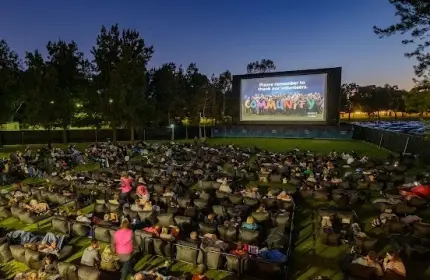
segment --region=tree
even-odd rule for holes
[[[48,65],[39,51],[35,50],[34,52],[27,52],[25,56],[25,61],[27,68],[23,76],[24,91],[26,92],[26,102],[30,105],[25,107],[25,123],[34,126],[40,126],[49,132],[48,141],[48,145],[51,146],[51,130],[61,124],[60,119],[61,114],[55,108],[55,102],[53,99],[57,95],[56,88],[56,75]]]
[[[199,124],[202,112],[202,110],[206,108],[207,104],[207,92],[209,80],[206,75],[200,73],[195,63],[192,63],[185,69],[186,91],[185,89],[186,95],[184,96],[185,104],[185,110],[187,115],[193,123]]]
[[[397,112],[402,111],[405,109],[403,97],[406,92],[407,91],[401,90],[400,91],[397,85],[393,86],[389,85],[390,84],[385,84],[383,88],[385,90],[385,94],[387,97],[385,101],[386,101],[387,109],[393,112],[396,120],[397,118]]]
[[[263,73],[275,71],[276,67],[273,61],[269,59],[262,59],[262,60],[249,63],[247,66],[247,72],[248,74]]]
[[[24,102],[24,96],[20,86],[20,80],[22,72],[22,66],[18,56],[9,46],[5,40],[0,40],[0,109],[0,122],[13,121],[15,116],[22,106]]]
[[[415,80],[416,85],[409,93],[404,96],[404,100],[406,108],[406,110],[410,111],[414,111],[418,113],[422,116],[430,110],[430,80],[426,79],[420,80]]]
[[[127,124],[130,129],[132,141],[134,140],[134,131],[136,123],[140,121],[145,115],[141,114],[144,108],[148,108],[147,87],[148,78],[146,67],[153,53],[153,46],[147,47],[143,39],[137,31],[129,29],[120,31],[118,24],[111,26],[108,31],[104,25],[97,38],[96,46],[93,47],[92,52],[94,58],[95,72],[94,81],[97,91],[100,95],[101,106],[104,118],[110,123],[113,133],[113,141],[116,141],[116,128],[120,125]]]
[[[51,80],[51,86],[53,93],[50,100],[50,107],[58,113],[59,124],[63,130],[63,142],[67,144],[67,129],[71,124],[76,112],[77,106],[79,103],[78,99],[81,91],[84,91],[84,88],[87,84],[87,69],[88,63],[84,56],[84,54],[78,50],[77,44],[73,41],[68,43],[64,41],[60,40],[55,42],[48,42],[47,46],[48,56],[47,65]]]
[[[174,63],[167,63],[158,68],[151,71],[150,88],[151,96],[155,102],[156,110],[158,113],[157,119],[162,121],[163,124],[170,124],[173,116],[178,116],[183,106],[179,103],[184,92],[181,92],[181,73],[182,69],[178,69]]]
[[[220,92],[222,98],[221,104],[222,102],[221,113],[221,118],[223,122],[225,122],[226,112],[226,103],[227,99],[232,93],[232,75],[230,71],[226,70],[219,75],[216,86],[218,91]]]
[[[352,83],[348,83],[342,84],[341,89],[341,110],[342,110],[348,113],[348,120],[351,120],[351,114],[353,111],[355,106],[357,106],[359,86],[357,84],[350,82]]]
[[[427,71],[430,65],[430,55],[425,49],[430,46],[429,34],[430,28],[430,2],[419,0],[415,1],[405,0],[388,0],[396,9],[396,15],[400,21],[385,28],[373,27],[375,33],[382,38],[390,36],[399,33],[403,35],[409,33],[410,38],[402,41],[403,44],[416,44],[415,50],[404,55],[407,57],[414,57],[418,60],[418,64],[414,67],[416,75],[420,77]]]

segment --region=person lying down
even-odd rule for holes
[[[43,213],[49,210],[50,209],[48,204],[44,202],[38,202],[37,200],[33,199],[27,204],[28,203],[21,203],[19,204],[20,208],[22,208],[38,214]]]

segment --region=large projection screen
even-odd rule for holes
[[[240,86],[240,121],[249,122],[303,122],[322,123],[326,122],[327,79],[327,73],[317,74],[279,76],[256,78],[249,78],[241,79]]]

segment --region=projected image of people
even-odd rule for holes
[[[326,90],[326,74],[319,74],[315,75],[291,76],[249,79],[243,79],[241,82],[241,121],[288,121],[321,122],[325,121],[325,114],[324,110]]]

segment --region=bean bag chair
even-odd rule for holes
[[[138,215],[141,222],[144,223],[146,222],[152,225],[153,223],[154,225],[157,221],[157,219],[155,213],[156,212],[151,211],[137,211]]]
[[[100,279],[100,272],[98,269],[91,267],[84,266],[80,266],[78,269],[78,279],[81,280],[96,280]]]
[[[214,182],[212,181],[199,181],[199,183],[198,184],[201,189],[205,190],[209,190],[213,189],[212,183],[213,184]]]
[[[12,216],[12,213],[10,212],[8,207],[7,206],[5,207],[6,206],[1,206],[0,209],[0,219],[2,219],[7,218]]]
[[[135,249],[141,253],[144,254],[150,254],[150,255],[154,254],[153,242],[153,238],[152,234],[141,230],[136,230],[135,232],[134,230]]]
[[[168,227],[174,225],[175,225],[175,223],[173,217],[173,213],[164,213],[162,214],[158,214],[157,216],[158,224],[163,227]]]
[[[353,221],[355,216],[353,212],[345,211],[340,211],[336,213],[337,217],[343,225],[344,224],[351,224]]]
[[[223,258],[221,253],[221,249],[216,247],[209,246],[202,250],[205,255],[205,263],[207,267],[207,268],[216,270],[221,269],[224,265]]]
[[[198,208],[196,209],[202,210],[207,209],[209,205],[207,200],[199,199],[195,199],[194,201],[194,205]]]
[[[19,220],[19,216],[25,212],[27,211],[23,209],[16,206],[13,206],[10,208],[12,217],[18,218]]]
[[[406,243],[404,246],[404,251],[406,255],[409,259],[417,261],[421,261],[430,257],[430,248],[428,245],[426,246],[423,244]]]
[[[324,244],[330,246],[336,246],[340,244],[340,234],[330,231],[330,232],[325,231],[324,227],[323,229],[322,227],[319,232],[318,237],[322,244]]]
[[[252,172],[248,172],[246,175],[246,179],[249,181],[257,181],[259,178],[257,174],[258,173]]]
[[[110,230],[104,227],[97,226],[95,227],[94,228],[94,239],[95,239],[99,241],[107,243],[111,243],[111,235]]]
[[[121,206],[122,205],[118,204],[109,202],[106,205],[106,212],[112,213],[116,213],[120,212]]]
[[[0,245],[0,263],[4,263],[8,262],[13,259],[13,257],[11,253],[10,246],[8,242],[4,242],[4,243]]]
[[[164,258],[171,258],[172,254],[172,242],[167,241],[160,239],[153,239],[153,243],[154,253],[155,255],[160,256]]]
[[[259,233],[259,231],[257,230],[252,230],[244,228],[240,228],[239,231],[239,240],[246,244],[253,245],[258,245]]]
[[[268,212],[252,212],[252,214],[251,214],[254,219],[255,222],[259,223],[263,223],[263,224],[270,220],[270,213]]]
[[[221,199],[227,199],[230,194],[230,193],[219,191],[217,190],[215,194],[217,199],[223,200]]]
[[[184,216],[178,216],[180,215],[176,216],[175,215],[174,220],[175,224],[180,228],[181,232],[186,232],[190,231],[190,228],[192,220],[190,217]]]
[[[278,174],[271,174],[270,177],[270,182],[275,183],[282,183],[282,175]]]
[[[405,234],[407,231],[407,224],[403,222],[394,220],[388,220],[383,226],[384,231],[385,231],[388,233]]]
[[[318,201],[328,201],[329,197],[329,193],[328,193],[324,191],[315,191],[314,194],[314,199]]]
[[[313,190],[311,189],[301,189],[300,192],[301,197],[304,198],[309,198],[313,196]]]
[[[43,256],[40,252],[31,250],[32,249],[26,248],[25,247],[24,256],[25,262],[24,262],[30,269],[34,269],[37,270],[42,267],[43,263]]]
[[[24,246],[20,245],[10,245],[10,251],[12,256],[14,260],[23,263],[25,263],[25,250]]]
[[[217,190],[218,189],[220,188],[221,184],[218,182],[213,182],[212,184],[212,188]]]
[[[355,244],[361,248],[362,255],[363,254],[365,254],[371,251],[373,251],[376,246],[378,242],[378,239],[376,238],[364,237],[357,237],[359,236],[355,237]]]
[[[206,233],[215,234],[217,230],[217,229],[215,225],[204,223],[199,223],[199,230],[202,234],[203,235],[208,234]]]
[[[415,236],[423,238],[430,238],[430,224],[428,223],[416,222],[412,224],[414,233]]]
[[[218,216],[221,217],[225,217],[227,214],[227,212],[224,206],[219,205],[216,205],[212,206],[213,213]]]
[[[270,229],[270,230],[267,237],[266,242],[269,249],[275,249],[284,248],[288,243],[289,239],[288,235],[285,234],[285,231],[283,227],[277,227]]]
[[[289,228],[290,222],[290,213],[278,213],[277,215],[276,213],[274,220],[274,224],[276,227],[280,227]]]
[[[183,197],[178,197],[177,200],[177,202],[180,208],[186,208],[188,204],[188,202],[189,204],[191,200],[189,198]]]
[[[37,214],[32,214],[32,213],[28,211],[22,212],[24,213],[19,214],[19,219],[23,222],[27,224],[34,224],[38,222],[46,219],[52,216],[52,211],[49,210],[43,214],[35,215]]]
[[[73,223],[71,231],[72,231],[72,235],[76,237],[88,237],[91,231],[91,226],[87,224],[81,222],[75,221]]]
[[[250,207],[255,207],[259,205],[260,203],[260,201],[258,199],[249,197],[243,197],[243,204]]]
[[[107,211],[106,201],[102,200],[96,200],[94,208],[94,212],[97,213],[106,213]]]
[[[195,265],[202,262],[203,258],[203,256],[202,252],[199,248],[199,245],[194,243],[183,241],[179,241],[176,247],[176,261],[183,262],[190,264],[194,264]]]
[[[70,222],[63,217],[54,217],[51,222],[51,227],[53,232],[64,234],[69,234],[71,230],[71,222]]]
[[[78,273],[78,267],[75,265],[71,263],[59,262],[57,266],[58,270],[59,275],[60,273],[61,279],[74,280],[79,280]]]
[[[357,189],[363,190],[368,189],[369,185],[370,184],[366,181],[358,181],[357,184]]]
[[[265,204],[266,206],[266,208],[269,209],[276,208],[277,206],[277,199],[275,198],[267,198],[263,199],[264,206]]]
[[[156,184],[153,187],[153,188],[156,194],[161,195],[164,193],[164,187],[162,185]]]
[[[411,197],[408,201],[407,199],[407,204],[412,207],[421,208],[425,207],[427,204],[427,200],[422,198],[416,197]]]
[[[407,205],[407,204],[402,203],[400,204],[399,204],[395,207],[394,212],[400,215],[406,215],[415,213],[417,209],[415,208],[417,207],[412,207]]]
[[[383,186],[383,183],[379,182],[370,182],[369,185],[369,189],[372,191],[378,191],[378,192],[382,190]]]
[[[218,229],[219,236],[221,240],[228,242],[236,242],[237,240],[237,229],[234,227],[227,227],[223,225],[219,225],[217,229]]]
[[[238,194],[230,194],[229,197],[230,202],[235,205],[239,205],[243,204],[243,199],[242,195]]]

